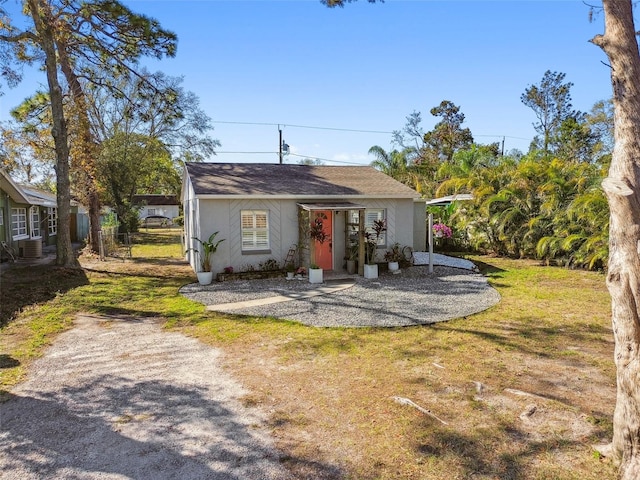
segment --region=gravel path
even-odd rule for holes
[[[218,364],[219,351],[180,334],[163,332],[154,320],[79,316],[73,329],[60,335],[44,357],[35,362],[26,381],[12,390],[10,400],[0,405],[0,477],[4,479],[226,479],[285,479],[289,476],[279,463],[279,458],[263,428],[265,420],[257,410],[244,408],[238,400],[245,392]]]
[[[316,286],[305,281],[288,281],[284,279],[271,279],[215,283],[205,286],[191,284],[181,288],[181,293],[192,300],[208,305],[216,305],[216,310],[231,313],[294,320],[308,325],[322,327],[367,327],[397,327],[433,323],[463,317],[486,309],[496,304],[500,298],[496,290],[489,286],[485,277],[467,270],[437,265],[431,275],[426,266],[414,266],[396,275],[387,273],[374,280],[369,280],[355,276],[351,278],[354,283],[353,287],[326,295],[285,302],[242,308],[225,309],[223,304],[313,290]]]

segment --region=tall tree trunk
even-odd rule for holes
[[[620,464],[620,473],[622,480],[640,479],[640,58],[633,19],[631,0],[604,0],[605,24],[605,33],[594,38],[593,42],[604,50],[610,60],[615,114],[615,144],[608,178],[602,182],[610,205],[610,249],[607,282],[612,301],[612,323],[615,342],[615,361],[617,372],[617,395],[614,415],[613,456]]]
[[[64,113],[62,91],[57,78],[58,72],[53,30],[47,16],[50,12],[46,3],[41,0],[28,0],[28,4],[38,36],[38,40],[45,54],[45,64],[50,95],[53,124],[52,132],[56,154],[56,171],[57,193],[58,223],[56,253],[56,265],[70,267],[78,267],[79,265],[72,248],[70,226],[70,191],[68,134]]]
[[[77,145],[73,152],[73,165],[77,170],[78,178],[82,179],[82,193],[88,209],[90,230],[89,235],[89,248],[95,253],[99,253],[100,208],[100,204],[95,172],[95,164],[98,153],[98,145],[92,133],[88,111],[89,107],[85,93],[78,77],[73,70],[67,52],[67,46],[63,40],[58,39],[56,43],[61,69],[70,87],[74,105],[73,110],[75,114],[77,131]]]

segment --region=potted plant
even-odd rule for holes
[[[365,234],[366,240],[366,263],[364,267],[364,277],[369,279],[378,278],[378,266],[375,261],[375,257],[381,235],[387,230],[385,219],[381,219],[374,221],[372,229],[374,233],[368,232]]]
[[[325,242],[330,240],[330,235],[325,231],[323,221],[328,217],[323,213],[317,213],[314,221],[309,230],[309,235],[312,241],[317,242],[322,245]],[[310,264],[309,271],[309,283],[322,283],[322,268],[315,262]]]
[[[290,280],[294,278],[295,268],[295,266],[293,262],[290,262],[285,265],[286,276],[287,274],[287,279]]]
[[[399,262],[403,259],[403,255],[401,249],[400,244],[397,242],[392,245],[390,249],[385,252],[384,258],[388,263],[388,268],[390,272],[397,273],[399,272]]]
[[[309,283],[323,283],[323,269],[316,264],[312,263],[310,265],[308,273]]]
[[[347,273],[351,274],[355,274],[357,270],[358,247],[357,243],[350,245],[348,252],[349,254],[347,258]]]
[[[202,240],[196,237],[191,238],[200,244],[201,249],[188,249],[187,252],[192,250],[200,255],[201,263],[201,271],[197,272],[198,280],[201,285],[207,285],[211,283],[213,277],[213,273],[211,270],[211,256],[217,251],[218,245],[226,239],[222,239],[215,242],[215,238],[219,232],[212,233],[207,240]]]

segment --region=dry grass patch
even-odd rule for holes
[[[608,441],[616,391],[609,299],[601,274],[540,266],[534,262],[475,257],[503,298],[498,305],[481,314],[431,326],[389,329],[320,329],[280,320],[215,314],[177,294],[181,285],[195,281],[195,275],[181,259],[183,253],[175,230],[142,232],[133,247],[133,259],[102,261],[83,259],[84,275],[81,281],[47,270],[34,275],[48,279],[53,290],[27,293],[33,282],[14,269],[14,290],[31,296],[6,308],[12,321],[0,331],[0,387],[9,388],[58,332],[68,327],[77,312],[166,318],[166,326],[198,337],[204,342],[223,348],[226,367],[249,390],[243,404],[265,409],[286,464],[298,478],[393,479],[598,479],[615,478],[614,466],[594,455],[589,445]],[[394,401],[394,397],[407,398],[428,412]],[[2,277],[3,308],[11,297],[4,288],[10,275]]]
[[[213,316],[188,330],[204,339],[224,347],[228,367],[252,392],[247,402],[271,411],[273,429],[281,448],[290,454],[290,468],[301,477],[309,474],[307,460],[338,467],[345,478],[467,479],[471,478],[520,479],[593,479],[614,478],[613,466],[593,455],[590,445],[606,441],[611,435],[611,419],[615,396],[612,337],[609,324],[609,302],[602,274],[543,267],[533,262],[481,258],[491,280],[503,297],[501,303],[488,311],[467,318],[431,326],[396,329],[317,329],[279,321]],[[407,398],[429,411],[430,415],[394,401],[393,397]],[[313,473],[322,477],[322,468]]]

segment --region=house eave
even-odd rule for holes
[[[249,195],[227,194],[220,195],[216,194],[196,194],[195,198],[202,200],[247,200],[255,199],[285,200],[306,201],[304,200],[325,201],[339,200],[341,201],[361,199],[397,199],[417,201],[421,201],[419,197],[391,194],[372,194],[350,195],[279,195],[263,194]]]
[[[2,180],[0,183],[0,185],[4,191],[5,190],[14,201],[18,203],[31,204],[29,199],[20,187],[20,186],[16,184],[10,176],[6,173],[4,169],[0,169],[0,175],[2,176]]]

